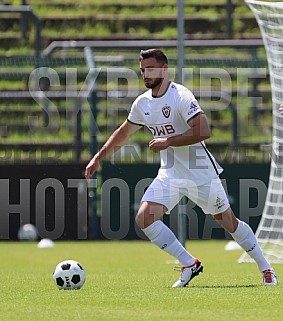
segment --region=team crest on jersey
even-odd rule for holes
[[[171,107],[167,105],[162,108],[162,112],[165,118],[168,118],[170,115]]]

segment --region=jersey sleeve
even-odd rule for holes
[[[142,116],[141,110],[138,108],[138,104],[137,101],[138,100],[134,101],[131,107],[131,109],[128,115],[128,116],[127,120],[131,123],[138,125],[143,126],[145,125],[144,120]]]
[[[180,109],[182,116],[185,120],[186,122],[188,121],[195,116],[200,113],[204,113],[195,97],[192,92],[187,89],[185,89],[182,94],[180,105]]]

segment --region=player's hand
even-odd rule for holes
[[[279,108],[279,112],[283,115],[283,104],[281,104]]]
[[[155,152],[159,152],[158,151],[166,149],[169,145],[168,144],[167,138],[157,138],[159,139],[154,139],[149,142],[149,149]]]
[[[85,177],[88,182],[90,181],[90,179],[94,173],[98,170],[99,166],[99,160],[95,157],[93,157],[86,167],[85,172]]]

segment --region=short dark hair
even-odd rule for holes
[[[146,59],[151,58],[155,58],[156,60],[157,61],[162,63],[163,64],[168,64],[168,60],[166,55],[159,49],[148,49],[146,50],[141,50],[140,53],[140,61]]]

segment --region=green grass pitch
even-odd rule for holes
[[[171,286],[180,274],[173,270],[175,260],[146,241],[105,241],[55,242],[55,248],[38,249],[35,242],[0,242],[1,281],[0,286],[0,313],[2,321],[51,321],[55,320],[142,321],[181,321],[190,320],[221,321],[234,320],[245,321],[282,320],[283,314],[283,265],[275,265],[279,280],[278,287],[261,287],[261,276],[255,264],[251,263],[240,264],[236,262],[242,251],[225,251],[224,247],[227,241],[187,241],[187,248],[204,262],[204,273],[195,278],[187,288],[172,289]],[[65,259],[74,259],[80,262],[86,270],[86,282],[82,289],[74,291],[58,290],[53,281],[52,274],[56,264]]]

